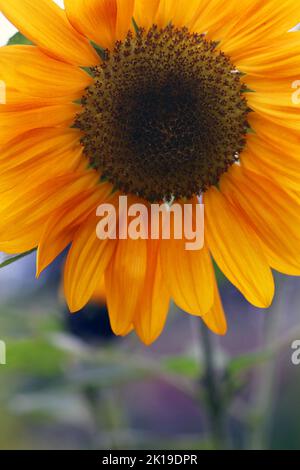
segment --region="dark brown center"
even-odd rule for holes
[[[123,192],[135,194],[152,202],[182,198],[199,195],[213,185],[217,184],[221,175],[237,160],[245,145],[245,136],[249,127],[247,121],[249,111],[244,93],[246,89],[241,80],[240,74],[226,55],[216,50],[216,44],[205,39],[204,35],[190,34],[188,30],[169,26],[162,30],[154,26],[147,32],[141,30],[134,34],[129,32],[124,42],[117,42],[112,52],[106,52],[102,64],[93,69],[94,83],[88,89],[82,100],[83,111],[77,119],[76,126],[83,131],[82,143],[84,152],[90,163],[102,176]]]

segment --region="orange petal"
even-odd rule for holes
[[[226,33],[222,39],[221,47],[224,52],[230,55],[233,60],[238,60],[242,56],[251,56],[257,48],[269,44],[275,39],[283,35],[298,24],[300,20],[299,5],[297,1],[293,0],[266,0],[262,2],[261,0],[244,0],[237,11],[233,21],[228,20],[228,25],[226,29]]]
[[[240,3],[236,0],[232,0],[229,2],[221,2],[221,0],[209,0],[211,1],[200,0],[197,6],[194,7],[192,16],[187,26],[194,32],[205,34],[210,39],[219,41],[225,36],[226,38],[226,32],[229,26],[234,23],[241,8]]]
[[[242,154],[241,157],[242,166],[250,170],[273,180],[280,186],[284,188],[289,188],[300,192],[300,155],[294,155],[289,153],[286,147],[281,151],[274,148],[268,143],[256,135],[251,135],[248,139],[247,147]]]
[[[143,28],[148,29],[155,23],[155,19],[158,9],[161,0],[136,0],[135,3],[134,18],[138,26]]]
[[[23,251],[36,247],[44,226],[51,213],[63,204],[68,197],[71,199],[82,192],[84,188],[88,188],[91,183],[91,178],[89,174],[82,175],[74,173],[53,179],[43,183],[33,182],[29,185],[24,186],[18,190],[15,188],[2,194],[1,198],[0,221],[0,250],[11,253]],[[33,244],[21,250],[19,248],[30,242]],[[30,235],[34,233],[34,238]]]
[[[105,277],[103,277],[100,283],[97,287],[90,301],[98,304],[102,306],[105,305],[106,305],[106,296],[105,281]]]
[[[208,251],[206,247],[199,251],[186,251],[181,240],[171,240],[162,244],[162,251],[161,253],[163,268],[171,296],[179,308],[193,315],[203,316],[211,309],[214,300],[213,285],[213,271]]]
[[[147,240],[129,240],[119,240],[116,251],[106,271],[105,279],[107,304],[112,328],[115,334],[122,336],[126,335],[133,322],[134,316],[137,309],[141,308],[141,295],[144,285],[147,266]]]
[[[60,8],[51,0],[0,0],[0,11],[29,39],[38,46],[45,52],[51,56],[66,62],[82,66],[89,66],[99,64],[99,58],[86,39],[73,29],[67,19],[65,11]]]
[[[135,312],[134,325],[136,331],[141,340],[147,345],[152,344],[160,335],[164,327],[166,321],[169,308],[170,296],[166,286],[162,271],[159,253],[159,241],[155,241],[149,240],[147,244],[147,269],[143,288],[140,293],[140,298],[137,311]]]
[[[215,333],[219,335],[225,335],[227,332],[227,324],[226,317],[224,311],[217,284],[216,280],[214,278],[214,304],[212,308],[203,318],[206,325]]]
[[[42,184],[43,182],[47,183],[50,179],[59,177],[77,170],[82,165],[86,167],[86,162],[82,154],[82,147],[79,145],[75,146],[73,142],[69,147],[62,148],[58,151],[53,151],[39,157],[39,159],[32,159],[24,163],[17,165],[12,164],[11,168],[2,172],[0,167],[0,193],[3,193],[12,190],[18,191],[18,188],[32,185],[32,182]]]
[[[47,157],[51,167],[51,155],[57,156],[60,153],[64,153],[67,151],[76,151],[80,143],[80,131],[73,129],[46,128],[44,129],[35,129],[19,136],[1,149],[0,156],[0,174],[19,167],[25,167],[26,164],[31,165],[34,161],[37,165]],[[64,161],[65,165],[68,166],[68,162]],[[49,169],[49,171],[54,171],[54,168]]]
[[[96,210],[99,204],[107,199],[112,189],[110,185],[105,183],[92,189],[83,191],[77,196],[73,197],[56,210],[48,219],[41,236],[39,240],[37,260],[37,278],[41,273],[72,241],[80,225],[85,223],[86,220],[91,212]]]
[[[196,11],[200,6],[202,2],[201,0],[190,0],[187,2],[181,2],[177,0],[160,0],[155,21],[158,26],[163,27],[172,22],[176,27],[180,27],[187,26],[194,16]]]
[[[251,125],[257,136],[271,147],[283,154],[283,158],[289,159],[290,157],[299,159],[299,153],[300,137],[299,132],[289,129],[282,125],[270,121],[261,116],[257,113],[253,113],[250,115],[251,121]],[[247,140],[253,139],[255,136],[249,135]]]
[[[134,0],[64,0],[67,15],[71,24],[80,32],[100,46],[111,49],[116,40],[122,40],[131,28],[131,23],[133,14]]]
[[[53,59],[41,52],[39,48],[32,46],[26,46],[8,46],[0,48],[0,79],[4,81],[6,85],[6,98],[7,104],[12,104],[15,95],[19,96],[19,102],[33,102],[35,98],[47,100],[58,100],[63,98],[67,102],[73,101],[79,98],[83,93],[86,87],[91,84],[92,79],[89,75],[79,68],[69,64]]]
[[[5,241],[13,239],[18,236],[22,237],[22,233],[29,229],[35,225],[42,227],[50,214],[68,200],[79,195],[82,191],[90,188],[96,185],[96,180],[94,174],[89,172],[82,173],[73,173],[60,176],[42,183],[36,182],[18,187],[15,187],[1,195],[2,204],[0,210],[0,244],[5,243]]]
[[[247,80],[252,77],[260,77],[264,79],[267,77],[278,80],[278,78],[287,77],[299,77],[300,69],[300,32],[298,31],[288,33],[273,41],[271,41],[255,51],[255,54],[242,56],[236,61],[236,67],[248,75]]]
[[[234,201],[234,204],[240,208],[241,213],[240,217],[247,219],[254,229],[259,237],[268,261],[273,268],[281,272],[292,275],[300,275],[300,209],[298,200],[289,193],[285,191],[273,182],[262,176],[240,167],[233,166],[231,170],[221,181],[221,186],[222,190],[230,200]]]
[[[170,240],[162,240],[161,247],[161,257],[164,276],[168,285],[171,296],[177,305],[183,310],[193,315],[202,316],[210,310],[214,301],[214,291],[213,287],[214,279],[214,273],[209,253],[206,246],[199,247],[195,250],[188,250],[186,245],[192,241],[186,239],[183,235],[183,239],[176,239],[173,232]],[[195,209],[197,205],[200,207],[196,199],[189,204],[180,205],[182,212],[182,228],[185,221],[184,215],[189,212],[193,219],[195,224],[197,214]],[[199,230],[204,230],[203,225]],[[189,205],[193,208],[189,208]]]
[[[65,105],[57,105],[41,107],[22,111],[5,111],[5,105],[0,106],[0,146],[8,143],[19,135],[34,129],[52,127],[67,127],[72,124],[79,108],[76,104],[67,104]]]
[[[92,297],[103,277],[116,247],[116,240],[107,239],[101,241],[97,236],[96,230],[99,220],[95,214],[91,214],[87,221],[79,228],[75,236],[66,262],[64,278],[65,295],[71,312],[75,312],[81,310],[88,302]],[[108,202],[114,204],[115,199],[112,199]]]
[[[274,281],[270,270],[258,239],[254,231],[239,212],[228,201],[216,188],[211,188],[204,196],[205,209],[206,213],[206,234],[208,245],[214,258],[223,272],[228,278],[244,295],[250,302],[258,307],[266,308],[271,304],[274,294]]]
[[[17,236],[14,238],[9,240],[9,239],[4,242],[0,241],[1,251],[2,251],[8,254],[15,255],[27,252],[36,248],[37,247],[39,238],[41,234],[41,227],[33,226],[30,230],[22,233],[22,236]]]
[[[117,10],[116,33],[116,40],[123,40],[126,36],[132,25],[132,21],[134,9],[135,0],[116,0],[117,4]]]

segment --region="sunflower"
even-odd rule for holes
[[[0,106],[0,181],[1,199],[0,222],[0,250],[14,254],[37,248],[37,276],[64,250],[69,246],[64,275],[64,291],[70,310],[76,312],[86,305],[105,278],[105,290],[112,328],[117,335],[123,336],[134,330],[147,346],[157,339],[164,328],[171,298],[181,309],[201,318],[214,333],[225,334],[227,327],[214,272],[213,259],[229,280],[255,307],[268,308],[274,295],[273,269],[289,275],[300,275],[300,136],[299,107],[292,101],[293,85],[300,76],[300,33],[291,31],[300,20],[300,2],[296,0],[132,0],[65,0],[65,9],[61,9],[51,0],[0,0],[0,11],[35,45],[7,46],[0,49],[0,77],[7,85],[7,104]],[[96,208],[107,201],[117,207],[119,195],[127,195],[132,202],[152,203],[171,199],[196,205],[201,197],[205,205],[205,245],[201,251],[186,251],[185,240],[99,240],[96,235]]]

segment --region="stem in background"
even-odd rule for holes
[[[220,379],[218,376],[215,360],[215,354],[214,345],[212,339],[212,334],[202,321],[201,328],[201,344],[203,352],[204,365],[205,369],[203,382],[205,387],[205,391],[208,415],[209,415],[212,438],[213,438],[214,447],[219,450],[228,448],[227,427],[226,411],[223,400]]]
[[[88,386],[84,388],[83,393],[87,402],[93,421],[93,440],[92,445],[93,449],[99,449],[100,441],[100,433],[102,428],[105,434],[105,438],[107,441],[107,447],[112,450],[117,450],[120,448],[119,437],[121,433],[121,430],[126,429],[124,418],[121,407],[119,405],[115,391],[112,388],[107,390],[99,389],[95,386]]]
[[[274,409],[274,397],[276,396],[277,368],[277,355],[275,354],[272,360],[261,366],[257,372],[257,378],[259,382],[258,388],[256,392],[256,398],[254,406],[257,417],[252,436],[251,447],[254,450],[269,450]],[[274,306],[265,313],[264,332],[264,348],[266,351],[270,350],[273,340],[278,337],[280,329],[280,325],[284,310],[285,300],[287,298],[285,281],[283,279],[277,289],[276,298]]]

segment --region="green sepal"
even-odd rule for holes
[[[22,34],[23,33],[18,32],[10,38],[7,44],[8,45],[32,45],[33,43]]]

